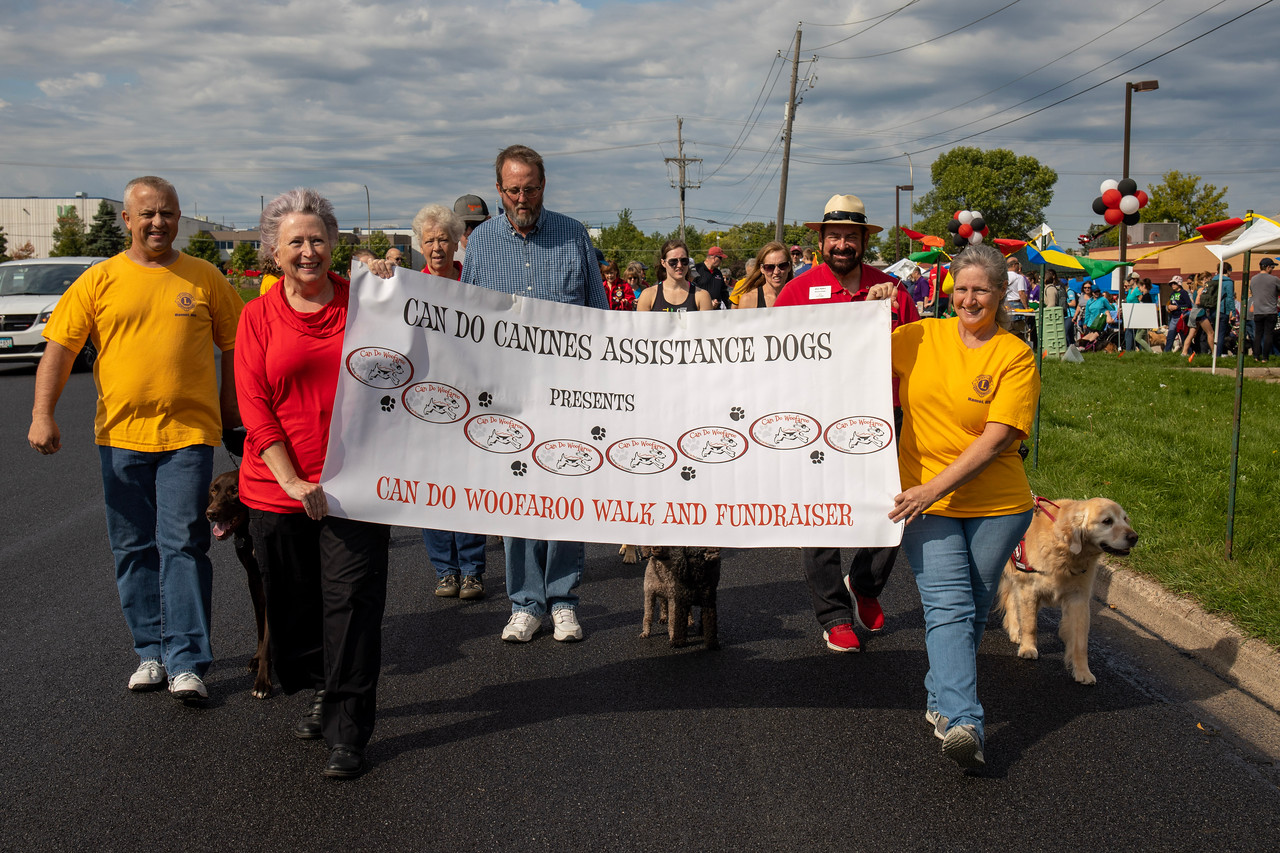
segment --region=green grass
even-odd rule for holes
[[[1248,379],[1244,382],[1232,558],[1225,558],[1235,384],[1235,356],[1219,360],[1218,376],[1190,371],[1186,360],[1173,354],[1130,353],[1125,356],[1086,353],[1083,365],[1047,360],[1044,365],[1038,468],[1028,456],[1027,468],[1034,492],[1050,498],[1110,497],[1124,506],[1141,539],[1129,557],[1108,559],[1154,579],[1171,591],[1191,596],[1207,610],[1229,618],[1245,632],[1280,648],[1280,550],[1276,531],[1280,521],[1280,386]],[[1201,355],[1194,365],[1208,367],[1210,358]]]

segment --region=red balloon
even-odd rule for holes
[[[1117,209],[1120,201],[1123,195],[1118,189],[1111,189],[1102,194],[1102,199],[1108,208]]]
[[[963,212],[961,210],[957,210],[953,215],[953,219],[958,220],[961,212]]]
[[[1148,194],[1145,191],[1139,190],[1135,194],[1139,202],[1140,208],[1145,207],[1149,200]]]
[[[1123,220],[1124,216],[1123,212],[1119,208],[1113,207],[1109,207],[1104,214],[1104,220],[1110,225],[1117,225]]]
[[[990,227],[984,227],[981,232],[984,236],[988,236],[990,231]]]
[[[959,235],[967,240],[974,232],[972,226],[968,224],[962,224],[957,231]]]

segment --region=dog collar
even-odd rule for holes
[[[1026,560],[1026,554],[1025,537],[1019,541],[1010,559],[1014,568],[1018,571],[1026,573],[1038,573],[1038,571],[1031,567]]]

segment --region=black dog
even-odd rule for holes
[[[660,547],[644,548],[649,558],[644,579],[645,602],[641,638],[650,637],[656,609],[659,621],[666,617],[670,642],[673,647],[683,647],[687,641],[688,627],[693,624],[692,606],[699,606],[704,649],[718,650],[716,596],[720,575],[720,553],[718,548],[674,547]]]
[[[257,651],[248,664],[248,669],[257,673],[251,693],[256,698],[265,700],[272,692],[268,647],[269,637],[266,616],[266,596],[259,565],[253,553],[253,542],[248,529],[248,510],[240,500],[238,492],[238,472],[230,471],[219,475],[212,481],[209,491],[209,505],[205,515],[211,523],[213,536],[220,541],[233,537],[235,552],[245,569],[248,586],[254,608],[258,635]]]

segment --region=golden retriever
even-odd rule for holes
[[[1018,657],[1037,660],[1037,614],[1042,605],[1062,608],[1058,634],[1065,644],[1064,664],[1079,684],[1094,684],[1097,680],[1089,669],[1087,647],[1090,618],[1089,602],[1102,553],[1127,555],[1139,538],[1121,505],[1102,497],[1079,501],[1063,500],[1056,503],[1038,498],[1035,513],[1025,537],[1024,559],[1029,570],[1016,569],[1012,558],[1005,566],[997,595],[996,609],[1004,612],[1003,625],[1011,640],[1018,644]]]

